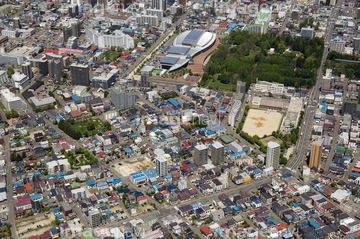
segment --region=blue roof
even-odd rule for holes
[[[71,96],[74,101],[80,101],[79,97],[75,94],[72,94]]]
[[[180,104],[178,100],[177,102],[177,100],[173,98],[169,98],[168,101],[170,103],[176,107],[176,106],[180,106],[181,104],[181,102]]]
[[[32,201],[41,199],[43,196],[42,194],[33,194],[35,195],[31,195],[31,197]]]
[[[60,214],[56,216],[56,219],[60,220],[58,219],[64,219],[64,215]]]
[[[125,194],[130,192],[131,191],[127,188],[123,188],[125,189],[118,189],[118,193],[124,193]]]
[[[57,193],[55,189],[52,189],[50,190],[51,194],[52,197],[57,196]]]
[[[52,235],[59,233],[58,232],[58,230],[54,227],[52,228],[49,229],[49,230]]]
[[[109,215],[113,214],[112,213],[110,210],[105,210],[105,213]]]
[[[95,185],[95,180],[94,179],[86,181],[87,186],[91,186]]]
[[[115,185],[122,182],[123,181],[119,178],[115,179],[111,182]]]
[[[186,54],[189,50],[191,48],[186,47],[172,46],[171,46],[168,51],[168,53],[179,54]]]
[[[55,210],[54,208],[54,213],[57,213],[61,211],[59,210],[61,209],[57,208]]]
[[[176,63],[179,59],[180,58],[170,57],[166,57],[166,56],[162,58],[160,62],[160,64],[168,64],[172,65],[176,64]]]

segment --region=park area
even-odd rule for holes
[[[261,138],[265,136],[266,135],[271,135],[273,131],[277,131],[279,128],[282,118],[282,114],[274,111],[270,111],[254,109],[250,109],[243,127],[243,131],[247,133],[248,135],[252,136],[257,135]]]
[[[98,119],[94,119],[86,121],[75,123],[74,122],[73,126],[75,129],[76,130],[80,130],[78,131],[83,133],[83,132],[87,131],[89,135],[93,135],[105,129],[104,126],[104,122],[97,118]]]

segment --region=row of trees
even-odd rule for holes
[[[67,134],[71,137],[76,140],[80,139],[82,136],[82,135],[81,131],[75,128],[72,124],[71,120],[67,120],[65,121],[61,121],[58,123],[58,127]]]

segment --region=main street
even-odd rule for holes
[[[296,170],[301,164],[304,160],[306,156],[308,146],[311,141],[309,140],[312,128],[312,125],[315,114],[315,109],[318,104],[318,100],[320,92],[320,87],[322,87],[323,68],[328,54],[329,49],[327,44],[325,44],[324,50],[322,58],[317,74],[317,80],[315,85],[312,91],[308,101],[308,105],[305,111],[304,121],[304,125],[302,125],[300,137],[298,141],[297,148],[298,154],[295,154],[293,160],[289,163],[288,168],[292,170]],[[329,42],[333,32],[333,24],[329,19],[326,31],[325,38],[325,42]],[[339,0],[335,8],[333,8],[330,19],[337,16],[342,2]]]

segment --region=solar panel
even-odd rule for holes
[[[185,38],[183,42],[184,45],[195,45],[203,34],[206,32],[202,30],[192,30]]]
[[[174,65],[179,59],[180,58],[168,57],[163,57],[160,62],[160,64],[167,64]]]
[[[186,54],[189,50],[190,48],[185,47],[171,46],[169,50],[168,49],[168,53],[177,54]]]

